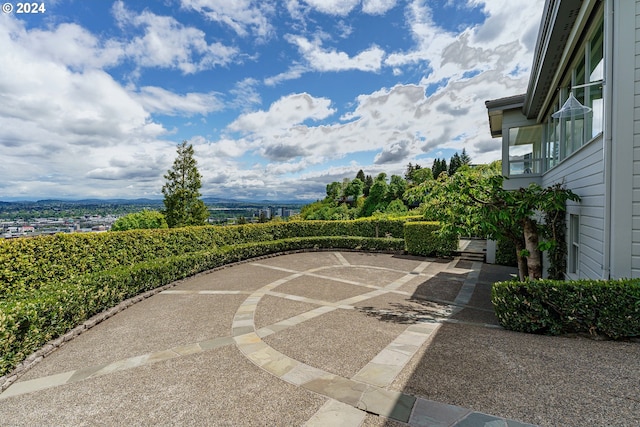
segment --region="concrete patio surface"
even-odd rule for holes
[[[508,279],[515,270],[465,259],[438,259],[360,252],[326,251],[308,252],[256,259],[189,278],[96,324],[37,363],[0,395],[0,424],[4,426],[139,425],[286,426],[525,426],[640,425],[640,343],[595,341],[578,337],[545,337],[504,331],[496,322],[489,299],[491,282]]]

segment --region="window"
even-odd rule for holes
[[[542,125],[533,125],[535,126],[517,127],[509,129],[509,174],[513,175],[535,173],[541,173],[543,156],[541,152],[543,129]]]
[[[603,132],[604,114],[603,88],[604,76],[604,64],[603,19],[601,16],[596,22],[578,54],[572,68],[567,74],[564,82],[553,102],[546,124],[545,139],[545,160],[544,165],[546,169],[552,168],[562,160],[599,135]],[[560,109],[568,98],[570,93],[582,104],[592,109],[587,114],[555,119],[550,116]]]
[[[568,272],[572,274],[578,274],[579,270],[579,230],[580,226],[579,217],[580,216],[571,214],[569,217],[569,249]]]

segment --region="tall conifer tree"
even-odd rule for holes
[[[169,227],[178,227],[194,225],[204,225],[209,214],[204,202],[200,200],[201,176],[197,168],[197,163],[195,159],[193,146],[184,141],[177,146],[177,155],[172,168],[164,176],[166,182],[162,189],[164,195],[165,215]]]

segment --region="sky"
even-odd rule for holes
[[[382,173],[403,175],[409,162],[430,168],[435,158],[446,158],[465,149],[474,163],[487,163],[500,158],[500,139],[491,139],[485,101],[526,92],[544,0],[137,0],[48,0],[38,13],[15,13],[0,13],[0,200],[108,198],[162,198],[162,186],[176,156],[176,146],[184,140],[193,145],[205,197],[270,200],[315,200],[324,197],[327,183],[354,177],[359,169],[372,176]]]

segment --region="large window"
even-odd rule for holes
[[[547,137],[553,146],[547,150],[547,166],[552,167],[559,162],[602,133],[604,117],[603,86],[604,73],[603,30],[603,19],[600,18],[585,41],[574,63],[553,103],[554,107],[549,114]],[[588,113],[572,115],[555,119],[551,117],[553,113],[561,109],[571,93],[582,104],[592,109]]]
[[[604,49],[603,30],[604,22],[602,12],[589,28],[582,43],[576,50],[577,54],[566,74],[548,112],[547,120],[543,125],[514,128],[509,129],[509,175],[517,175],[531,173],[542,173],[554,167],[581,147],[602,134],[604,119],[603,85],[604,81]],[[581,104],[592,109],[587,113],[564,115],[560,118],[552,118],[553,114],[560,110],[572,94]]]

